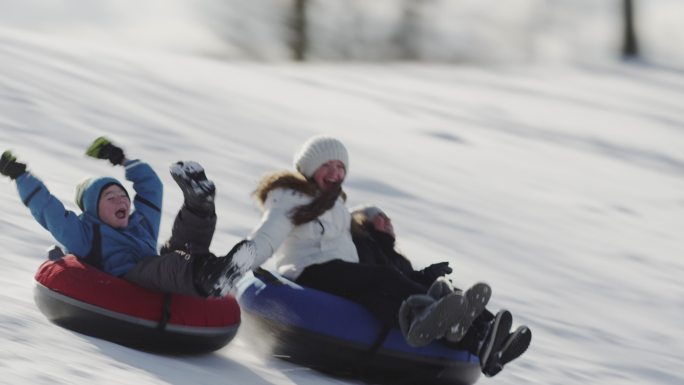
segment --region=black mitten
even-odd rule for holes
[[[426,282],[433,282],[438,278],[445,275],[449,274],[453,271],[451,267],[448,266],[448,262],[442,262],[433,264],[421,270],[421,273],[425,279]]]
[[[14,180],[25,172],[26,168],[26,164],[16,161],[16,157],[10,150],[6,150],[0,158],[0,174],[10,177],[13,181]]]
[[[123,150],[119,147],[111,143],[111,141],[105,137],[99,137],[93,142],[87,150],[86,153],[89,156],[100,159],[107,159],[114,165],[120,165],[125,157]]]

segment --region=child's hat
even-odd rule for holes
[[[83,180],[76,186],[75,197],[75,202],[77,205],[84,213],[89,212],[97,216],[98,212],[99,199],[102,191],[112,185],[117,185],[130,197],[123,185],[116,179],[112,177],[88,177]]]
[[[362,214],[368,219],[366,220],[372,221],[376,216],[381,214],[386,216],[386,214],[378,207],[374,205],[370,204],[364,204],[355,207],[351,209],[351,214],[354,215]]]

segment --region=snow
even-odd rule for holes
[[[294,151],[313,134],[329,134],[344,140],[350,152],[350,171],[345,185],[349,206],[370,202],[379,204],[393,219],[401,250],[419,267],[447,259],[455,269],[451,277],[462,288],[484,280],[493,286],[492,310],[507,308],[514,314],[514,325],[526,324],[534,331],[531,349],[495,378],[479,380],[483,384],[653,384],[678,385],[684,382],[684,286],[680,277],[684,276],[684,115],[684,72],[643,63],[485,67],[414,64],[313,63],[304,65],[227,62],[175,51],[144,50],[90,43],[59,34],[33,33],[7,28],[0,30],[0,144],[13,151],[72,210],[74,186],[85,176],[107,174],[123,179],[123,171],[84,155],[85,148],[98,136],[107,135],[124,148],[128,157],[147,160],[159,173],[166,186],[161,241],[167,237],[182,197],[167,169],[176,160],[200,161],[216,184],[219,221],[212,249],[221,255],[259,223],[259,210],[250,195],[263,173],[290,168]],[[65,330],[48,322],[32,301],[33,276],[53,239],[30,216],[9,180],[0,181],[0,241],[6,250],[0,257],[0,384],[355,384],[259,354],[252,347],[259,336],[241,332],[227,347],[210,355],[183,357],[152,355]]]

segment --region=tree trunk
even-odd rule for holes
[[[401,18],[395,35],[393,40],[398,49],[398,55],[399,59],[413,61],[420,60],[421,56],[420,48],[421,40],[421,34],[423,27],[424,20],[423,9],[429,0],[404,0],[401,4],[403,8]]]
[[[623,0],[624,33],[624,37],[622,51],[622,55],[624,59],[636,58],[639,54],[635,23],[635,19],[634,0]]]
[[[292,51],[294,60],[299,61],[304,61],[306,57],[308,45],[307,27],[306,12],[308,0],[294,0],[294,6],[291,21],[291,39],[290,44]]]

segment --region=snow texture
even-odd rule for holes
[[[123,170],[83,154],[93,139],[105,134],[124,149],[128,158],[142,158],[158,171],[166,187],[160,241],[169,237],[173,219],[182,202],[182,194],[166,170],[176,160],[197,160],[216,184],[218,224],[211,250],[222,256],[258,224],[260,212],[250,194],[265,172],[291,168],[293,153],[304,140],[318,133],[336,136],[348,146],[351,164],[345,186],[349,207],[364,203],[377,203],[393,220],[400,248],[419,267],[447,260],[455,270],[450,277],[461,288],[484,280],[494,289],[488,308],[511,310],[515,327],[528,324],[534,336],[530,349],[495,378],[479,380],[483,384],[569,385],[682,384],[684,361],[684,237],[684,72],[642,63],[557,66],[494,67],[394,64],[263,64],[221,61],[177,52],[142,50],[77,41],[60,34],[28,32],[16,28],[0,30],[0,141],[3,149],[12,149],[72,211],[74,186],[85,176],[110,175],[123,179]],[[344,384],[357,382],[335,378],[258,353],[253,347],[261,336],[248,334],[244,324],[236,339],[219,352],[202,356],[176,357],[152,355],[65,330],[48,322],[32,301],[33,276],[53,238],[34,221],[18,197],[12,181],[0,181],[0,243],[5,247],[0,259],[0,384],[257,384]]]

